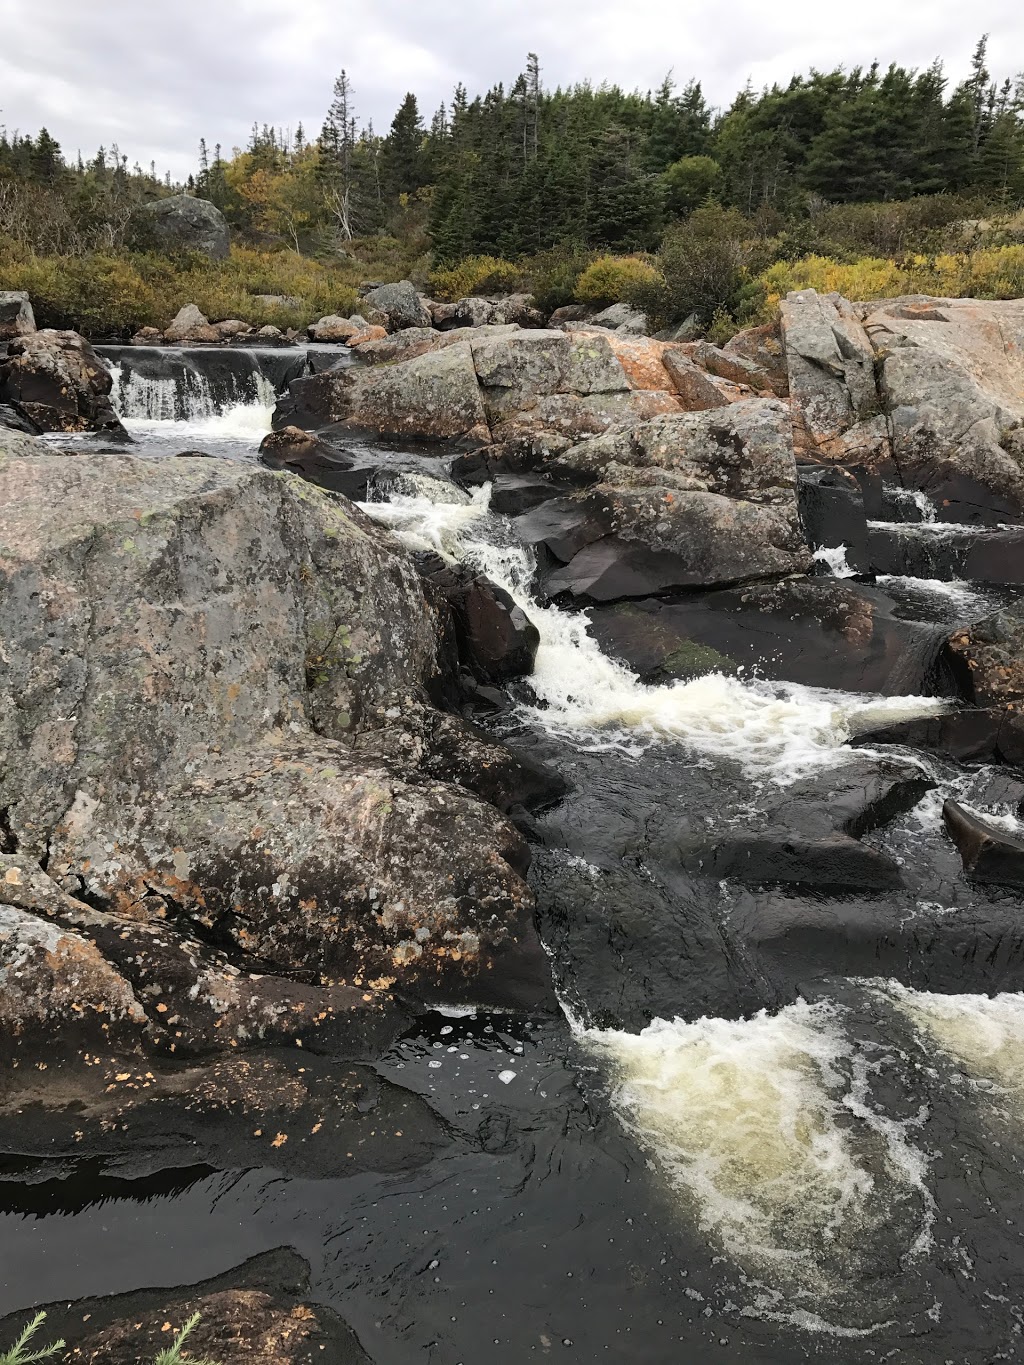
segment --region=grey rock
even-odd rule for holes
[[[381,285],[368,291],[363,297],[367,307],[380,313],[385,320],[383,324],[390,333],[410,327],[431,327],[431,317],[414,285],[407,280],[396,283]],[[375,321],[368,313],[369,321]]]
[[[594,325],[607,327],[624,335],[646,336],[650,331],[647,317],[643,312],[625,303],[616,303],[593,315],[590,320]]]
[[[217,207],[208,201],[182,194],[155,201],[138,210],[136,215],[143,232],[150,237],[162,248],[169,251],[196,251],[212,259],[225,259],[230,251],[230,232],[226,219]]]
[[[365,319],[343,318],[337,315],[327,315],[309,326],[308,333],[310,339],[320,342],[346,342],[366,327]]]
[[[35,331],[36,327],[33,309],[27,291],[0,291],[0,346],[19,336]]]
[[[180,930],[192,923],[264,961],[270,972],[301,972],[312,984],[394,982],[421,994],[535,999],[546,990],[523,873],[528,855],[520,837],[493,809],[452,784],[414,778],[398,763],[364,761],[355,754],[355,738],[422,706],[438,664],[434,616],[408,555],[352,506],[288,475],[228,461],[190,458],[153,463],[125,455],[37,456],[0,456],[0,626],[6,655],[0,693],[0,801],[20,855],[35,861],[48,852],[48,876],[102,912],[160,929],[172,911]],[[189,979],[181,951],[173,944],[167,962]],[[186,948],[201,964],[207,956],[192,939]]]
[[[183,305],[164,333],[164,339],[169,343],[179,343],[205,334],[211,327],[209,320],[194,303]]]

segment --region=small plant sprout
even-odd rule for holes
[[[180,1330],[170,1348],[161,1351],[154,1361],[152,1365],[219,1365],[219,1362],[191,1357],[183,1357],[181,1353],[184,1343],[200,1321],[200,1313],[196,1312],[188,1320]],[[4,1361],[0,1365],[5,1365]]]
[[[51,1358],[66,1346],[62,1338],[47,1346],[33,1350],[29,1350],[30,1343],[46,1318],[46,1312],[40,1311],[24,1328],[12,1347],[0,1356],[0,1365],[26,1365]]]

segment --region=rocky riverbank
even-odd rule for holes
[[[394,1057],[436,1009],[502,1011],[555,1036],[567,1007],[579,1038],[666,1020],[747,1022],[761,1008],[782,1012],[840,978],[879,974],[907,989],[982,992],[1024,985],[1024,950],[1013,901],[1023,880],[1024,634],[1016,550],[1024,533],[1022,305],[911,298],[864,306],[806,291],[786,300],[778,327],[742,333],[725,347],[637,335],[629,322],[537,318],[523,300],[436,309],[399,285],[375,299],[377,331],[306,367],[274,359],[277,409],[256,461],[133,449],[107,366],[80,336],[36,330],[21,299],[0,366],[0,1044],[7,1083],[0,1101],[12,1147],[41,1180],[46,1162],[98,1161],[140,1180],[182,1162],[212,1171],[264,1168],[290,1180],[336,1182],[527,1150],[529,1124],[471,1086],[454,1110],[434,1089],[406,1087]],[[231,1361],[286,1328],[302,1347],[349,1340],[343,1324],[296,1293],[268,1292],[256,1269],[179,1296],[225,1328],[199,1344]],[[100,1312],[95,1347],[114,1350],[121,1318],[150,1311],[135,1301]],[[171,383],[194,361],[154,349]],[[498,1085],[515,1081],[522,1042],[510,1043]],[[922,580],[929,608],[915,609],[907,585]]]

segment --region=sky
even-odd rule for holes
[[[521,72],[528,51],[539,53],[544,84],[550,88],[586,79],[646,90],[657,87],[670,69],[679,83],[697,76],[711,104],[724,108],[749,78],[757,88],[813,67],[868,65],[875,58],[921,68],[940,56],[954,81],[966,74],[977,37],[989,32],[989,67],[999,79],[1024,67],[1024,4],[1017,0],[862,0],[840,7],[817,0],[453,0],[152,0],[0,0],[0,121],[10,130],[35,131],[45,125],[70,157],[116,143],[130,159],[182,178],[195,168],[199,138],[228,149],[245,144],[253,121],[318,132],[339,69],[348,69],[358,119],[384,133],[405,91],[415,90],[426,119],[461,80],[472,95]]]

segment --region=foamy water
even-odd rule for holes
[[[657,1019],[639,1034],[610,1030],[582,1030],[581,1041],[608,1070],[613,1106],[627,1129],[651,1158],[688,1215],[747,1271],[788,1287],[813,1287],[830,1294],[842,1289],[843,1268],[857,1262],[866,1239],[888,1227],[896,1205],[912,1206],[904,1254],[917,1256],[928,1247],[932,1203],[925,1184],[927,1163],[906,1127],[873,1110],[869,1098],[869,1066],[845,1033],[837,1009],[827,1004],[798,1002],[775,1014],[737,1021],[706,1018],[693,1023]]]
[[[208,448],[213,452],[237,455],[253,453],[270,429],[277,395],[272,384],[254,365],[253,372],[240,376],[234,385],[232,401],[219,401],[205,375],[184,369],[178,377],[148,378],[115,364],[109,367],[113,376],[112,403],[126,430],[144,448],[162,451]]]
[[[831,576],[839,578],[846,578],[855,576],[855,570],[848,564],[848,546],[842,544],[835,547],[827,548],[823,547],[816,550],[812,556],[813,561],[825,567]]]
[[[934,698],[865,696],[714,674],[655,687],[644,683],[623,664],[606,656],[588,632],[588,615],[538,603],[529,595],[536,562],[506,523],[489,514],[489,484],[470,496],[441,481],[418,479],[403,485],[413,491],[394,493],[388,502],[361,504],[367,513],[392,529],[411,548],[434,550],[451,560],[469,563],[507,590],[539,629],[540,645],[531,684],[539,705],[521,708],[526,718],[585,747],[616,747],[636,753],[655,742],[678,741],[708,756],[736,761],[751,775],[764,775],[785,783],[827,764],[846,760],[850,751],[843,747],[851,736],[889,722],[943,712],[948,704]]]

